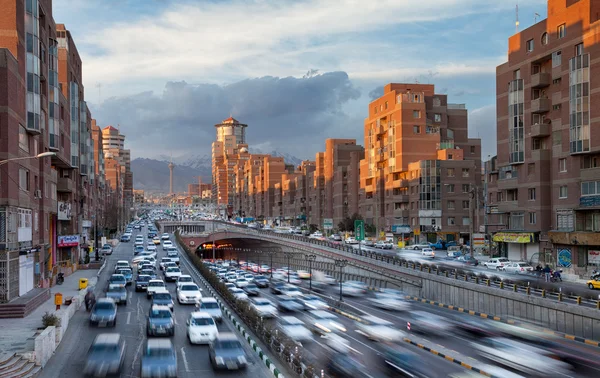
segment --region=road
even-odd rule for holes
[[[70,377],[79,376],[85,364],[87,352],[96,335],[107,332],[116,332],[126,339],[126,352],[124,370],[119,377],[139,377],[142,349],[146,340],[146,321],[150,303],[144,292],[136,293],[133,287],[128,286],[129,298],[127,305],[119,306],[116,327],[105,329],[88,326],[89,313],[83,307],[78,310],[71,320],[61,343],[53,356],[42,371],[40,377],[45,378]],[[194,307],[190,305],[179,305],[175,299],[174,311],[176,327],[175,336],[171,339],[177,352],[179,377],[213,377],[217,376],[246,377],[268,377],[272,375],[247,344],[243,343],[248,355],[249,365],[245,371],[215,373],[210,365],[207,346],[189,344],[186,335],[186,320]],[[119,244],[108,258],[107,266],[100,275],[95,291],[96,297],[101,297],[110,275],[113,271],[117,260],[130,260],[133,256],[133,242]],[[233,332],[234,328],[229,320],[225,319],[219,327],[219,332]],[[168,289],[176,299],[174,283],[167,283]],[[164,255],[160,246],[158,252],[158,259]],[[184,264],[181,271],[188,273]],[[145,241],[148,241],[144,232]]]

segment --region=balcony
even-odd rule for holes
[[[408,187],[408,180],[402,179],[398,179],[400,180],[394,180],[393,183],[393,188]]]
[[[407,194],[400,194],[396,195],[393,195],[389,198],[391,198],[391,201],[396,202],[405,203],[409,202],[409,195]]]
[[[61,192],[72,193],[73,191],[73,182],[70,178],[66,177],[62,177],[57,179],[57,192]]]
[[[549,86],[551,82],[551,75],[548,73],[538,73],[531,76],[531,86],[534,88],[543,88]]]
[[[550,108],[550,100],[547,98],[537,98],[539,99],[532,100],[531,103],[531,112],[536,114],[549,112]]]
[[[394,217],[398,217],[396,218],[403,217],[409,217],[409,213],[411,212],[407,209],[394,209],[393,213]]]
[[[370,184],[372,185],[366,185],[365,188],[365,192],[373,192],[374,190],[374,185]]]
[[[547,123],[541,123],[539,124],[535,124],[531,126],[531,130],[530,135],[532,137],[545,137],[550,135],[551,133],[551,124]]]
[[[502,201],[504,202],[500,202],[497,204],[498,212],[502,213],[506,213],[515,212],[521,210],[519,206],[518,201]]]
[[[594,168],[582,169],[580,171],[580,177],[581,181],[597,181],[600,176],[600,167],[596,167],[598,168]]]
[[[514,178],[498,180],[497,185],[498,189],[502,190],[503,189],[508,189],[517,188],[518,184],[518,178]]]
[[[536,150],[532,150],[532,159],[535,161],[541,161],[550,160],[552,157],[552,153],[550,149],[540,149]]]

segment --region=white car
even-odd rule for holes
[[[391,296],[378,296],[375,298],[370,298],[368,299],[374,306],[385,310],[394,311],[408,311],[412,308],[410,302],[400,298]]]
[[[296,297],[300,297],[304,294],[303,293],[299,288],[291,285],[285,285],[280,291],[283,296]]]
[[[185,275],[183,274],[179,276],[176,282],[176,286],[177,288],[181,285],[185,283],[194,283],[194,282],[193,278],[189,275]],[[200,290],[202,291],[201,288]]]
[[[493,258],[483,263],[484,266],[489,269],[495,269],[500,270],[507,264],[511,262],[506,258]]]
[[[354,245],[359,243],[360,242],[353,237],[349,237],[345,239],[345,243],[350,245]]]
[[[179,255],[177,251],[168,251],[167,253],[167,257],[171,259],[171,261],[175,262],[177,264],[181,263],[180,262],[180,260]]]
[[[291,316],[284,316],[280,318],[280,327],[282,332],[294,341],[298,342],[309,341],[313,339],[312,333],[305,325],[301,320],[295,317]]]
[[[159,264],[160,270],[164,270],[165,266],[165,264],[172,261],[170,257],[163,257],[160,262]]]
[[[230,290],[233,295],[234,295],[235,299],[244,301],[248,301],[248,297],[246,293],[241,289],[237,288],[233,288],[231,289]]]
[[[169,240],[165,240],[167,241],[163,241],[162,245],[163,249],[169,248],[173,247],[173,243]]]
[[[161,237],[162,240],[169,240],[170,237],[168,233],[163,233]]]
[[[499,269],[508,272],[506,273],[519,274],[525,274],[532,273],[534,269],[529,263],[525,262],[508,262],[510,263],[506,263],[500,268]]]
[[[201,311],[206,312],[212,316],[218,323],[222,322],[223,316],[222,311],[216,299],[212,297],[204,297],[200,299],[198,305],[197,303],[197,308]]]
[[[323,310],[329,308],[329,305],[319,297],[315,295],[306,295],[299,298],[303,302],[306,309],[315,310]]]
[[[179,304],[196,304],[202,297],[201,291],[198,286],[194,283],[183,283],[177,287],[177,297]]]
[[[432,258],[435,258],[435,252],[432,248],[426,247],[428,248],[423,248],[421,249],[421,253],[422,257],[434,259]]]
[[[214,319],[211,315],[205,312],[192,312],[186,322],[187,326],[187,333],[189,341],[193,344],[206,344],[212,342],[218,335],[218,329]]]
[[[241,278],[237,280],[236,280],[235,284],[237,288],[242,288],[246,287],[249,283],[245,278]]]
[[[416,245],[411,245],[407,247],[405,247],[405,249],[416,250],[420,250],[424,248],[430,248],[429,244],[414,244]]]
[[[164,281],[160,280],[151,280],[148,282],[147,293],[147,298],[151,298],[155,292],[165,290],[167,290]]]
[[[115,266],[115,272],[120,269],[125,268],[131,268],[128,261],[124,260],[118,260]]]
[[[164,274],[166,282],[167,281],[176,281],[179,276],[181,276],[181,270],[177,267],[167,267]]]
[[[157,249],[158,248],[154,245],[151,244],[147,246],[146,249],[151,252],[155,252],[156,254]]]
[[[357,322],[356,324],[358,331],[371,340],[378,341],[400,342],[404,338],[405,334],[401,331],[392,323],[386,320],[369,315],[362,318],[362,322]]]
[[[318,239],[320,240],[324,238],[323,234],[321,232],[317,231],[313,233],[309,236],[309,238],[314,239]]]
[[[332,332],[345,332],[347,331],[336,315],[330,312],[322,310],[313,310],[309,312],[310,321],[309,325],[312,331],[319,334],[328,334]]]
[[[272,302],[266,299],[262,298],[256,298],[251,301],[251,306],[261,317],[266,318],[272,318],[276,317],[278,313],[277,309]]]

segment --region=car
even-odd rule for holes
[[[172,312],[170,308],[166,306],[156,305],[152,305],[150,308],[148,318],[146,330],[148,336],[173,336],[175,332],[175,326]]]
[[[359,243],[359,242],[356,238],[352,237],[349,237],[344,240],[345,244],[354,245]]]
[[[382,347],[382,353],[383,365],[388,377],[402,377],[423,378],[427,378],[432,376],[427,364],[422,357],[402,345],[390,344],[384,345]]]
[[[600,289],[600,279],[591,279],[586,282],[587,287],[592,290],[596,289]]]
[[[165,289],[166,290],[158,290],[154,292],[152,299],[151,306],[154,305],[158,305],[167,306],[172,312],[174,309],[174,305],[172,297],[170,293],[170,292]]]
[[[207,344],[215,340],[219,333],[216,323],[212,316],[208,313],[199,311],[195,311],[190,314],[186,322],[187,328],[187,336],[190,343],[195,344]]]
[[[267,299],[263,298],[255,298],[251,301],[250,305],[257,313],[260,316],[264,318],[272,318],[276,317],[278,313],[277,309],[271,301]]]
[[[312,332],[323,335],[326,335],[333,332],[346,332],[347,330],[339,319],[338,316],[330,312],[322,310],[311,310],[308,315],[309,319],[307,322]]]
[[[363,282],[359,281],[347,281],[342,283],[342,294],[348,296],[361,296],[365,294],[366,294],[368,287]]]
[[[106,297],[109,298],[113,299],[117,304],[126,304],[127,302],[128,294],[127,290],[125,286],[120,284],[110,284],[108,287],[106,294]]]
[[[506,258],[500,257],[502,258],[492,258],[482,264],[488,269],[493,269],[500,270],[506,264],[510,263],[510,261]]]
[[[228,274],[226,277],[226,281],[229,283],[235,284],[235,283],[238,279],[237,275],[234,273],[232,274]]]
[[[331,240],[335,241],[340,242],[342,241],[342,237],[338,234],[332,234],[330,237]]]
[[[515,274],[525,274],[532,273],[534,269],[529,263],[525,262],[510,262],[505,264],[498,270],[506,271],[504,272]]]
[[[156,255],[157,255],[156,251],[144,251],[140,253],[137,256],[132,259],[132,264],[134,264],[138,261],[142,260],[146,258],[152,259],[156,260]]]
[[[270,273],[271,269],[269,265],[264,264],[262,265],[261,265],[259,269],[259,273]]]
[[[205,312],[209,314],[218,322],[222,322],[223,316],[221,309],[216,299],[212,297],[202,297],[199,302],[197,307],[199,311]]]
[[[134,255],[138,255],[140,253],[144,251],[144,249],[143,244],[141,245],[135,245],[134,248]]]
[[[161,244],[161,240],[157,237],[154,237],[152,240],[153,244],[156,246]]]
[[[108,281],[107,290],[110,285],[121,285],[125,287],[127,285],[127,281],[124,275],[120,274],[112,274]]]
[[[179,304],[195,304],[202,298],[202,294],[197,284],[188,282],[189,283],[183,283],[177,286],[177,297]]]
[[[387,296],[385,295],[381,296],[379,295],[375,298],[370,298],[368,299],[373,305],[375,307],[386,310],[393,311],[408,311],[412,308],[410,302],[406,300],[399,297],[393,296]]]
[[[236,300],[247,301],[248,301],[248,297],[246,293],[241,289],[237,288],[233,288],[229,290],[231,291],[231,292],[234,296]]]
[[[128,285],[132,283],[133,281],[133,272],[131,268],[121,268],[116,271],[116,274],[121,274],[125,277],[126,281],[126,285]]]
[[[242,288],[246,287],[249,283],[245,278],[238,278],[235,283],[236,287],[244,289]]]
[[[262,275],[256,275],[258,276],[254,276],[254,285],[255,283],[257,287],[262,288],[266,288],[269,286],[269,282],[268,278]]]
[[[146,248],[148,251],[156,253],[157,252],[157,248],[156,245],[148,245]]]
[[[141,275],[145,275],[150,276],[150,279],[157,279],[157,275],[155,269],[148,268],[148,265],[145,265],[142,269],[138,271],[138,276]]]
[[[302,270],[298,270],[296,273],[299,278],[302,279],[308,279],[312,276],[311,275],[308,271]]]
[[[245,369],[248,364],[246,353],[241,343],[233,333],[220,333],[209,345],[209,359],[214,369],[225,369],[232,370]]]
[[[135,224],[133,228],[136,230],[141,230],[141,225],[137,224],[136,226]]]
[[[368,315],[361,318],[361,322],[356,322],[357,331],[369,339],[375,341],[399,342],[403,340],[405,333],[397,329],[397,326],[388,321],[371,315]]]
[[[172,261],[170,257],[162,257],[159,263],[160,270],[164,270],[165,263],[172,262]]]
[[[166,378],[176,378],[178,374],[177,361],[177,356],[174,348],[170,340],[158,339],[148,339],[141,358],[141,368],[140,377],[145,378],[163,377]]]
[[[229,290],[236,288],[235,284],[227,282],[226,284],[225,282],[225,287]]]
[[[162,240],[169,240],[170,236],[168,233],[163,233],[161,237]]]
[[[165,240],[167,241],[163,241],[162,244],[163,249],[165,249],[165,250],[169,248],[173,247],[173,243],[169,240]]]
[[[289,312],[304,311],[305,307],[304,303],[298,298],[286,296],[279,297],[278,309],[283,312]]]
[[[293,297],[299,297],[303,295],[303,293],[298,287],[291,285],[285,285],[284,287],[280,289],[281,294],[286,296]]]
[[[177,267],[167,267],[164,274],[166,282],[173,282],[177,280],[177,279],[181,274],[181,270]]]
[[[105,255],[112,255],[113,249],[111,245],[109,244],[104,244],[99,252]]]
[[[304,322],[297,318],[292,316],[281,316],[279,323],[279,327],[284,334],[292,340],[298,342],[304,342],[309,341],[313,339],[312,333],[306,326]]]
[[[152,232],[148,232],[147,237],[147,238],[152,240],[155,236],[156,238],[156,233]]]
[[[115,327],[117,319],[117,305],[113,299],[109,298],[98,298],[91,311],[89,321],[90,327],[95,325],[100,327],[109,326]]]
[[[248,282],[249,283],[253,283],[254,279],[255,276],[251,274],[247,274],[243,275],[243,279],[244,277]]]
[[[120,242],[129,242],[131,239],[131,235],[129,234],[123,234],[120,238]]]
[[[369,239],[365,239],[359,242],[360,245],[368,247],[373,247],[375,246],[375,242],[373,240]]]
[[[380,249],[391,249],[393,248],[393,244],[387,241],[377,241],[374,246],[375,248]]]
[[[300,300],[304,305],[305,309],[310,310],[321,310],[329,308],[329,305],[318,296],[314,295],[305,295],[301,297],[300,296]]]
[[[167,252],[167,257],[171,259],[171,261],[176,263],[178,266],[180,262],[179,253],[176,251],[170,250],[168,251]]]
[[[249,297],[250,296],[257,296],[260,294],[260,290],[257,285],[253,283],[250,283],[243,287],[243,289]]]
[[[117,333],[102,333],[97,335],[88,350],[85,364],[83,370],[83,374],[87,376],[100,377],[112,375],[119,376],[123,368],[125,357],[125,342],[122,336]]]
[[[435,251],[431,248],[422,248],[421,251],[421,256],[425,258],[429,258],[434,259],[435,257]]]
[[[475,258],[474,257],[465,255],[466,256],[460,256],[454,260],[456,262],[462,264],[473,266],[477,266],[479,265],[479,261]]]
[[[410,311],[410,328],[411,332],[434,335],[438,337],[442,337],[451,333],[454,327],[453,323],[440,316],[424,311]]]
[[[126,260],[118,260],[115,266],[115,272],[118,270],[122,268],[130,268],[130,265],[128,261]]]
[[[135,282],[135,290],[136,292],[141,291],[143,291],[147,289],[148,283],[152,277],[150,276],[152,275],[144,274],[139,274]]]
[[[287,285],[286,283],[282,282],[275,282],[275,283],[271,285],[271,293],[278,295],[283,293],[282,292],[281,290],[285,288]]]
[[[147,298],[150,299],[154,293],[154,292],[162,290],[166,290],[166,287],[164,281],[157,279],[153,279],[155,280],[150,280],[147,287]]]
[[[428,243],[424,244],[417,244],[411,245],[405,248],[407,249],[416,250],[420,250],[424,248],[430,248],[430,244]]]

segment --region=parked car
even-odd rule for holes
[[[359,241],[355,239],[357,238],[351,237],[349,237],[345,239],[345,244],[354,245],[359,243]]]
[[[430,244],[428,243],[426,244],[417,244],[411,245],[406,247],[406,249],[415,250],[420,250],[424,248],[430,248]]]
[[[484,266],[489,269],[493,269],[500,270],[506,264],[510,263],[510,261],[506,258],[500,257],[502,258],[492,258],[486,262],[483,263]]]
[[[112,255],[113,250],[111,245],[109,244],[104,244],[102,247],[100,252],[105,255]]]
[[[525,262],[510,262],[506,263],[497,269],[504,271],[508,273],[517,274],[526,274],[531,273],[535,270],[534,269],[529,263]]]
[[[88,351],[85,365],[82,372],[87,376],[99,377],[103,377],[111,375],[120,376],[123,367],[125,355],[125,342],[119,333],[103,333],[97,335],[94,340]]]
[[[174,348],[170,340],[150,339],[147,342],[142,354],[141,363],[141,372],[140,374],[142,378],[152,378],[156,377],[173,378],[177,378],[177,356]]]

